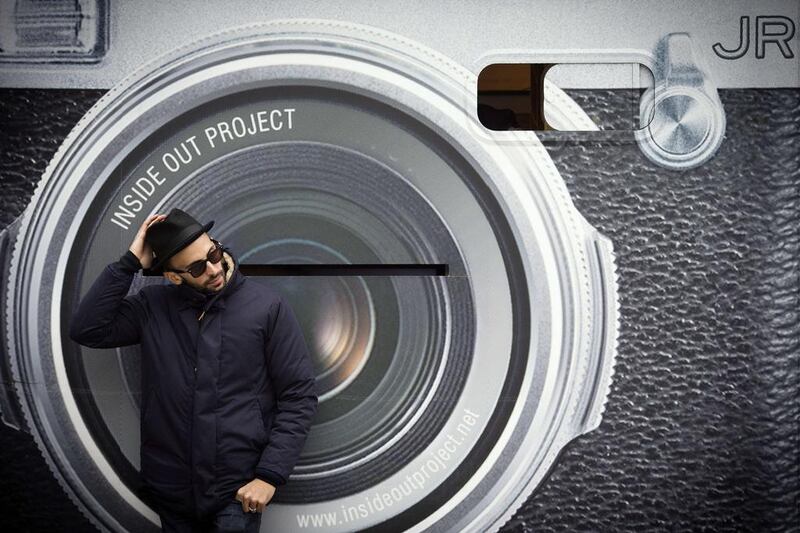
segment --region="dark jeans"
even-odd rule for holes
[[[241,502],[234,500],[206,521],[198,521],[194,519],[172,513],[158,505],[156,509],[162,522],[162,531],[170,533],[259,533],[262,513],[243,512]]]

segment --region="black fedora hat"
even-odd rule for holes
[[[178,208],[173,208],[164,220],[150,226],[146,234],[145,239],[151,246],[155,255],[152,265],[149,270],[152,274],[162,274],[166,261],[171,257],[190,244],[203,233],[208,231],[214,224],[213,220],[203,226],[189,214]]]

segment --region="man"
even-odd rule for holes
[[[303,447],[317,404],[313,367],[298,322],[287,302],[272,288],[245,278],[229,250],[206,234],[215,221],[203,226],[185,212],[175,208],[167,215],[152,215],[143,222],[127,253],[107,266],[80,302],[69,327],[72,340],[95,349],[141,344],[141,475],[145,497],[160,515],[163,531],[259,531],[261,514],[279,485],[285,484]],[[162,274],[171,283],[147,286],[127,297],[135,273],[141,268]]]

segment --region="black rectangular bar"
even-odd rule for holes
[[[240,271],[246,276],[447,276],[449,271],[447,264],[280,264],[244,264],[239,266]],[[143,275],[148,276],[154,275],[148,270],[143,270]]]
[[[244,274],[250,276],[448,276],[448,265],[444,264],[294,264],[272,265],[256,265],[240,265],[240,271]]]

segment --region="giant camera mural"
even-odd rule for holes
[[[102,269],[125,252],[145,217],[180,206],[201,221],[216,220],[212,235],[234,251],[241,266],[283,265],[285,275],[252,277],[280,289],[297,313],[314,360],[320,408],[290,483],[278,489],[262,520],[262,531],[496,531],[507,523],[556,465],[558,456],[571,441],[598,428],[607,405],[621,328],[618,298],[618,271],[611,241],[582,217],[540,136],[528,131],[491,131],[477,119],[476,70],[425,44],[385,28],[346,21],[287,18],[226,29],[150,60],[113,87],[77,123],[48,166],[23,214],[2,232],[3,294],[4,421],[28,430],[65,494],[95,527],[103,530],[158,531],[160,519],[138,494],[140,391],[139,346],[97,350],[75,344],[67,334],[71,312]],[[719,96],[708,80],[692,85],[694,70],[684,79],[662,76],[659,61],[690,64],[683,37],[663,40],[651,66],[663,90],[641,113],[654,128],[627,147],[663,175],[703,164],[719,150],[727,127]],[[556,130],[595,132],[599,128],[575,100],[546,79],[547,122]],[[701,133],[664,132],[677,107],[710,114]],[[294,274],[289,266],[350,266],[344,273]],[[166,281],[139,273],[130,290]]]
[[[178,205],[200,219],[217,220],[213,235],[239,254],[241,264],[333,264],[446,265],[446,275],[271,277],[297,310],[316,364],[321,407],[290,483],[278,491],[263,522],[271,531],[298,528],[298,514],[336,515],[331,532],[380,525],[393,531],[419,526],[457,530],[488,527],[506,517],[510,505],[529,494],[565,443],[598,424],[611,373],[615,335],[614,272],[610,243],[589,226],[575,210],[552,162],[535,142],[499,144],[476,123],[473,79],[454,63],[393,36],[342,24],[287,23],[211,38],[138,75],[103,97],[65,143],[22,221],[10,253],[13,317],[20,319],[8,342],[13,373],[20,377],[38,375],[48,394],[31,394],[22,408],[33,430],[60,449],[51,459],[89,512],[112,515],[124,529],[143,531],[158,520],[136,497],[139,402],[138,346],[104,350],[81,347],[64,335],[70,310],[108,262],[124,253],[144,217]],[[587,119],[575,109],[564,106],[562,123]],[[132,290],[165,280],[137,276]],[[496,493],[516,486],[506,497]],[[74,395],[74,390],[103,392]]]

